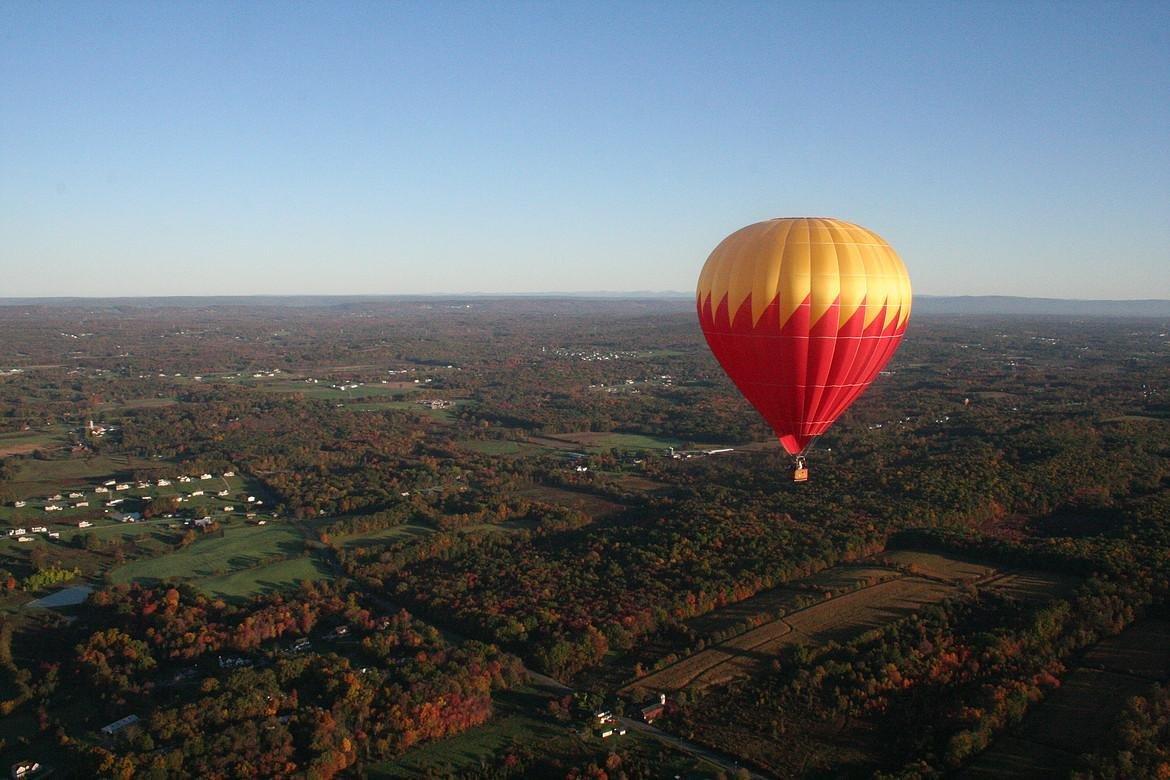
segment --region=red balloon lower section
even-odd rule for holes
[[[807,297],[783,325],[779,324],[779,299],[774,299],[754,324],[750,296],[731,314],[725,297],[714,306],[709,296],[697,305],[701,326],[713,354],[748,401],[763,415],[789,454],[800,454],[852,404],[891,358],[901,340],[908,321],[883,308],[867,327],[864,323],[866,305],[858,306],[852,316],[838,327],[840,306],[836,301],[815,323],[811,321],[811,304]]]

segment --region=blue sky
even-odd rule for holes
[[[486,3],[96,3],[8,1],[0,5],[0,296],[690,290],[707,255],[728,232],[773,216],[824,215],[856,221],[884,235],[904,257],[918,293],[1111,298],[1170,297],[1170,6],[1163,3]]]

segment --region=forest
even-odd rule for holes
[[[60,777],[901,777],[1039,776],[1105,778],[1170,775],[1167,735],[1170,638],[1170,320],[934,315],[916,317],[887,371],[810,451],[811,482],[793,484],[789,460],[707,351],[689,300],[406,298],[263,303],[98,301],[0,305],[0,763],[36,762]],[[1097,701],[1091,733],[1073,746],[1043,736],[1085,701]]]

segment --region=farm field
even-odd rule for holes
[[[299,582],[325,579],[330,576],[330,568],[317,556],[303,556],[243,570],[229,574],[201,578],[192,582],[197,588],[211,595],[230,600],[242,600],[264,593],[295,588]]]
[[[1144,694],[1154,683],[1170,681],[1170,620],[1147,619],[1096,645],[1083,656],[1081,664],[1062,678],[1061,685],[1030,711],[1018,728],[997,740],[957,776],[966,780],[980,780],[1005,777],[1063,777],[1078,766],[1078,756],[1093,751],[1130,697]]]
[[[66,443],[64,426],[55,426],[47,430],[13,432],[0,434],[0,457],[31,453],[39,449],[50,449],[62,446]]]
[[[224,530],[223,536],[200,539],[186,548],[153,558],[135,561],[114,569],[109,574],[111,581],[118,583],[134,581],[155,583],[175,576],[186,579],[222,575],[263,564],[265,560],[277,555],[298,556],[304,551],[304,538],[294,526],[279,521],[263,526],[230,527]]]
[[[996,569],[987,565],[947,557],[939,554],[913,550],[890,550],[878,556],[878,560],[902,567],[909,567],[911,572],[924,576],[946,580],[958,583],[978,580],[993,574]]]
[[[594,520],[609,516],[626,508],[622,505],[591,493],[542,485],[538,485],[527,489],[518,491],[516,495],[553,504],[557,504],[582,511],[589,515]]]
[[[106,455],[93,455],[88,457],[41,461],[35,460],[26,460],[21,463],[15,476],[9,484],[14,495],[35,497],[73,487],[96,484],[114,475],[127,478],[134,469],[147,470],[159,469],[167,465],[161,461],[128,456]]]
[[[434,533],[434,529],[426,526],[411,524],[405,524],[362,534],[355,534],[336,538],[333,542],[339,542],[345,547],[355,547],[373,543],[395,541],[425,536]]]
[[[630,683],[624,690],[646,695],[660,690],[671,691],[693,686],[708,687],[750,675],[788,646],[801,645],[821,646],[830,642],[845,642],[881,626],[910,615],[926,604],[938,603],[958,591],[958,584],[903,575],[896,570],[874,565],[842,565],[691,621],[690,626],[711,631],[729,627],[762,614],[781,615],[758,627],[699,652]],[[968,583],[991,568],[933,554],[904,552],[895,558],[901,563],[917,562],[924,568]],[[1063,578],[1034,572],[1002,575],[1009,579],[1007,587],[1026,591],[1033,600],[1052,596],[1066,587]],[[801,609],[795,609],[809,593],[847,590],[858,588]],[[878,560],[891,558],[887,553]]]
[[[571,433],[557,434],[556,438],[571,442],[586,448],[599,449],[663,450],[670,447],[681,448],[687,443],[677,439],[651,436],[636,434],[596,432],[579,432]]]
[[[480,454],[501,456],[508,455],[517,455],[537,451],[532,445],[516,441],[488,439],[489,440],[468,439],[457,442],[460,447]]]
[[[687,621],[686,625],[702,637],[732,628],[749,620],[760,622],[776,618],[808,605],[810,599],[819,599],[821,594],[839,593],[903,576],[895,570],[881,566],[848,564],[837,566],[795,583],[765,591],[745,600],[729,605]]]

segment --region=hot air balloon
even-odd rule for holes
[[[885,240],[865,227],[832,218],[779,218],[750,225],[731,234],[714,249],[702,269],[697,286],[697,308],[701,327],[712,353],[743,395],[764,417],[787,452],[796,457],[794,480],[807,481],[806,451],[863,392],[895,352],[906,329],[911,307],[911,285],[903,262]]]

